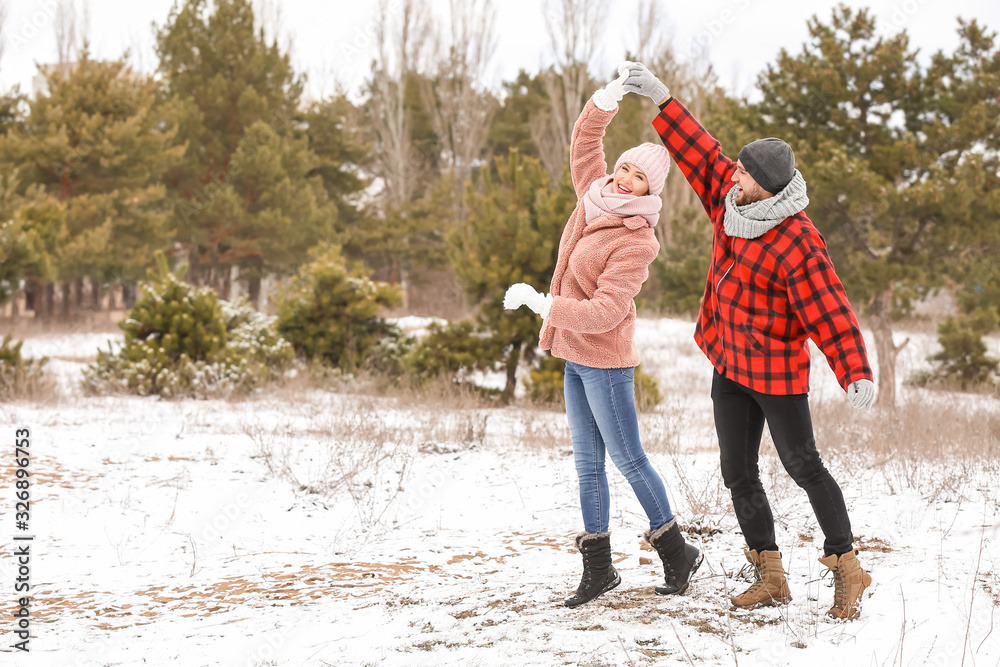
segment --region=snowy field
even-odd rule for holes
[[[819,440],[820,451],[844,490],[863,562],[876,584],[860,620],[844,624],[824,619],[833,597],[832,577],[821,577],[822,538],[805,495],[785,475],[765,434],[762,463],[794,600],[787,608],[733,612],[726,596],[747,586],[741,536],[719,473],[709,391],[711,368],[692,341],[692,322],[640,319],[636,336],[646,371],[657,375],[666,399],[656,412],[641,415],[641,429],[651,460],[664,478],[676,515],[707,556],[687,596],[663,598],[651,594],[662,573],[655,553],[640,548],[640,534],[649,525],[625,480],[610,463],[612,544],[623,584],[592,603],[570,611],[560,603],[578,584],[582,564],[571,540],[582,525],[565,413],[528,407],[481,408],[307,389],[266,392],[242,402],[168,401],[130,397],[81,397],[75,385],[84,364],[109,337],[95,334],[37,337],[25,341],[24,354],[49,356],[61,393],[47,404],[12,403],[1,405],[10,443],[17,424],[32,429],[32,652],[14,652],[11,614],[3,618],[2,665],[831,665],[1000,665],[1000,403],[993,397],[898,388],[902,418],[851,410],[823,358],[814,358],[812,398],[818,433],[846,433],[835,443]],[[936,347],[932,335],[915,335],[899,357],[899,382]],[[13,453],[3,459],[2,521],[13,546]],[[0,578],[12,611],[16,570],[11,547],[4,550]],[[415,331],[427,322],[408,317],[402,324]]]

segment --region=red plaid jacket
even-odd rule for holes
[[[714,225],[712,260],[695,334],[695,341],[721,374],[759,393],[783,395],[808,393],[810,357],[807,341],[810,337],[824,354],[844,390],[856,379],[873,379],[859,325],[827,251],[825,241],[803,210],[754,240],[728,236],[723,229],[726,195],[731,186],[736,164],[722,153],[720,143],[710,135],[682,104],[671,97],[652,122],[667,149],[699,197]]]

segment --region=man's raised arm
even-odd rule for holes
[[[717,215],[724,207],[726,193],[733,185],[731,179],[736,168],[734,162],[722,153],[720,144],[679,101],[671,97],[669,90],[642,63],[630,63],[630,75],[625,84],[626,91],[642,93],[657,102],[661,110],[652,123],[672,157],[698,195],[710,217],[715,221]]]

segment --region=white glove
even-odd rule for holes
[[[864,408],[866,412],[869,412],[875,397],[875,384],[871,381],[866,379],[862,379],[853,382],[848,386],[847,393],[849,399],[853,407],[858,408]]]
[[[625,61],[618,67],[619,78],[611,82],[594,93],[593,98],[595,105],[600,109],[606,111],[613,111],[625,93],[624,84],[630,73],[628,66],[631,62]]]
[[[518,308],[522,305],[526,305],[533,311],[541,316],[543,320],[547,318],[552,304],[552,298],[551,294],[542,295],[530,286],[524,283],[517,283],[508,288],[505,295],[503,305],[506,310],[513,310]]]

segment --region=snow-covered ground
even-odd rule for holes
[[[73,384],[85,360],[109,337],[92,334],[28,339],[24,353],[50,356],[65,395],[54,402],[0,404],[11,443],[17,424],[32,428],[32,652],[15,653],[12,614],[4,616],[0,663],[15,665],[730,665],[1000,665],[1000,550],[1000,494],[996,420],[982,426],[982,457],[887,461],[877,464],[842,448],[824,457],[845,492],[862,558],[877,584],[860,620],[844,624],[823,618],[834,591],[820,564],[822,538],[805,495],[785,475],[767,441],[761,467],[771,497],[794,600],[787,608],[733,612],[725,596],[745,586],[741,535],[721,480],[708,393],[711,369],[691,340],[692,322],[640,319],[636,335],[646,371],[658,377],[666,399],[656,412],[642,415],[642,431],[651,459],[664,478],[675,512],[707,556],[688,595],[667,599],[651,594],[661,572],[655,554],[641,549],[639,536],[649,524],[623,477],[611,467],[612,540],[622,585],[592,603],[570,611],[560,603],[578,584],[581,563],[571,538],[582,527],[565,413],[518,406],[486,409],[407,404],[399,399],[308,390],[267,392],[243,402],[169,401],[131,397],[80,397]],[[968,409],[975,419],[1000,414],[996,398],[918,390],[900,385],[900,403],[919,401],[929,410]],[[823,359],[813,365],[813,406],[835,410],[846,400]],[[899,381],[933,351],[934,336],[915,335],[899,357]],[[13,450],[0,463],[6,496],[0,515],[13,538]],[[8,611],[15,605],[13,540],[9,538],[0,570]],[[874,428],[885,415],[841,410],[854,429]],[[400,325],[415,332],[428,322],[410,317]]]

